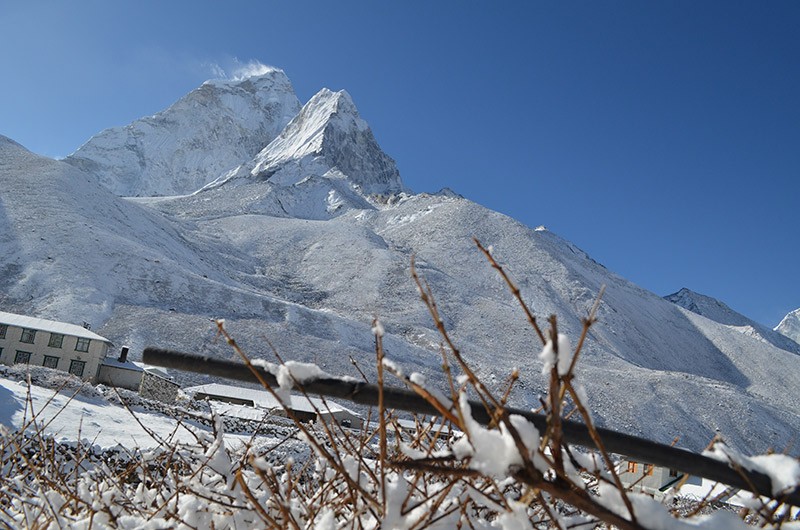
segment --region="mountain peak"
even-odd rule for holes
[[[137,120],[127,126],[107,129],[92,138],[64,161],[96,175],[102,184],[119,196],[155,196],[187,194],[195,191],[225,172],[251,158],[276,137],[301,107],[289,80],[281,69],[270,69],[249,77],[226,80],[208,81],[179,100],[167,109],[152,116]]]
[[[11,149],[16,150],[23,150],[28,151],[25,147],[10,138],[0,134],[0,150],[7,150]]]
[[[333,91],[327,88],[323,88],[309,100],[308,104],[309,108],[309,112],[316,112],[323,116],[328,116],[329,120],[340,125],[345,126],[352,125],[361,130],[365,130],[369,128],[367,124],[360,116],[352,98],[346,90]]]
[[[800,308],[798,308],[786,315],[774,330],[791,339],[796,342],[800,343]]]
[[[205,81],[200,87],[186,96],[188,99],[196,92],[206,89],[218,90],[224,92],[232,92],[241,91],[252,94],[260,94],[269,98],[277,87],[282,91],[294,93],[293,88],[289,79],[283,70],[271,67],[265,67],[263,69],[254,74],[221,79],[213,79]]]
[[[360,116],[350,95],[344,90],[334,92],[324,87],[309,100],[275,140],[260,152],[248,168],[241,168],[235,176],[269,181],[278,185],[292,185],[310,177],[345,178],[363,195],[393,194],[404,190],[395,162],[381,150],[368,125]]]
[[[724,303],[712,297],[698,293],[687,288],[681,288],[678,292],[665,296],[665,299],[685,309],[714,321],[725,325],[741,327],[742,326],[755,326],[762,327],[747,317],[739,313],[732,309]]]
[[[249,66],[239,70],[236,74],[231,77],[226,77],[207,80],[204,84],[216,85],[220,86],[233,85],[246,81],[256,82],[259,80],[280,77],[286,78],[285,72],[279,68],[258,63]]]
[[[743,333],[769,343],[784,350],[800,354],[800,345],[793,340],[789,340],[777,330],[772,330],[735,311],[724,303],[712,297],[698,293],[686,288],[682,288],[677,292],[663,298],[687,310],[721,324],[736,328]]]
[[[730,310],[727,306],[708,296],[702,295],[684,287],[677,292],[663,297],[667,300],[694,313],[716,320],[717,319],[707,315],[709,306],[715,306],[719,309],[723,308]],[[721,323],[736,325],[728,319],[723,319],[727,321]],[[700,306],[705,306],[706,311]]]

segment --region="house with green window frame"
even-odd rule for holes
[[[107,339],[82,326],[0,311],[0,363],[8,365],[25,364],[40,366],[67,371],[89,382],[94,382],[98,375],[100,367],[112,343]]]

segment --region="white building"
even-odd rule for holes
[[[270,392],[219,384],[208,384],[183,389],[187,394],[198,400],[204,399],[230,405],[217,408],[220,414],[238,417],[245,419],[259,419],[266,414],[286,417],[286,413],[283,407]],[[300,421],[335,421],[343,426],[357,429],[361,428],[363,420],[359,414],[329,399],[322,399],[314,397],[292,394],[287,406]]]
[[[0,312],[0,363],[8,365],[19,364],[28,364],[63,370],[75,375],[87,381],[94,382],[98,375],[100,366],[112,344],[109,340],[81,326],[4,312]]]
[[[673,493],[699,500],[705,499],[740,507],[746,505],[746,500],[754,497],[751,493],[727,486],[709,479],[686,474],[682,472],[654,465],[631,460],[623,460],[616,470],[623,485],[631,491],[644,493],[658,500],[662,499],[667,495]]]
[[[657,499],[663,498],[666,492],[680,483],[688,481],[696,482],[697,477],[685,477],[684,473],[671,469],[632,460],[623,460],[616,470],[624,486],[632,491],[645,493]]]

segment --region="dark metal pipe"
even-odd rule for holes
[[[626,456],[636,461],[645,462],[725,484],[772,498],[771,479],[762,473],[729,467],[726,463],[692,452],[603,428],[596,428],[606,449],[610,452]],[[143,351],[143,361],[147,364],[211,375],[258,384],[258,379],[245,364],[158,348],[148,347]],[[378,401],[378,386],[358,381],[333,378],[320,378],[303,383],[303,390],[308,393],[344,399],[363,405],[376,406]],[[439,412],[423,398],[407,388],[383,387],[384,403],[387,408],[438,416]],[[597,449],[585,424],[563,419],[562,424],[563,437],[567,443],[579,445],[592,449]],[[521,409],[507,408],[508,413],[522,416],[532,422],[540,432],[545,432],[547,423],[544,415]],[[478,423],[487,424],[492,420],[481,402],[469,401],[473,417]],[[795,506],[800,506],[800,491],[796,490],[781,496],[779,500]],[[269,385],[278,386],[276,377],[262,368],[258,368],[260,374]]]

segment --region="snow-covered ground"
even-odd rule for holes
[[[124,407],[118,402],[111,402],[88,385],[82,391],[66,389],[60,392],[53,389],[30,385],[22,378],[16,380],[0,377],[0,424],[12,430],[26,428],[37,430],[41,429],[58,441],[70,442],[81,441],[103,449],[116,447],[146,449],[160,446],[167,440],[175,444],[196,442],[196,432],[210,432],[210,428],[188,418],[184,418],[179,422],[176,417],[138,409],[134,411]],[[231,448],[235,449],[251,441],[252,436],[246,435],[228,434],[225,439]],[[261,443],[273,442],[278,438],[262,437]]]

